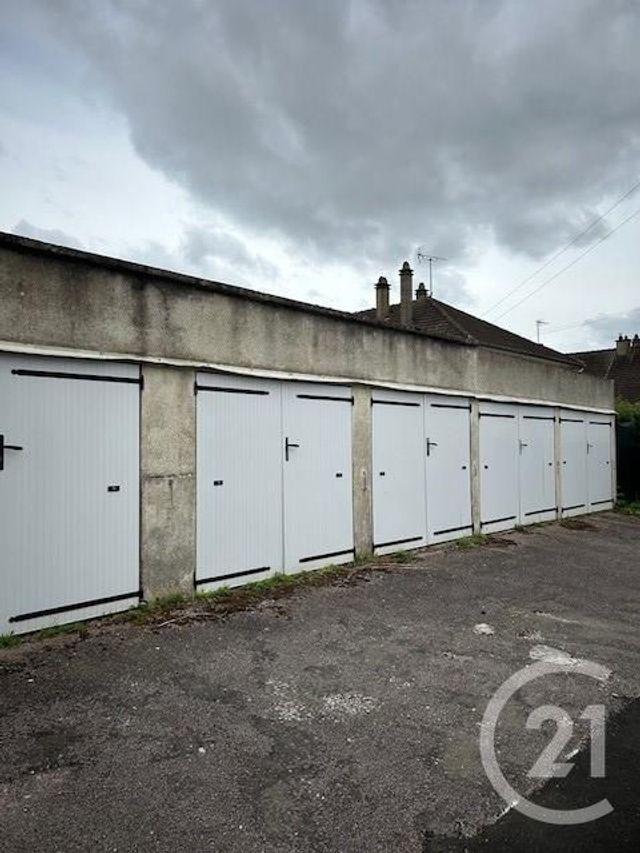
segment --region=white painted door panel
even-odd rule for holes
[[[611,420],[608,416],[589,415],[587,424],[588,458],[588,478],[589,508],[593,511],[610,509],[613,502],[613,494],[611,446],[611,435],[612,425]]]
[[[472,533],[470,463],[470,402],[464,398],[427,395],[425,399],[425,441],[428,542],[435,543],[462,537]]]
[[[273,572],[282,570],[283,552],[281,382],[249,377],[199,373],[197,380],[197,557],[196,584],[199,589],[213,589],[222,585],[234,585],[264,578]]]
[[[482,403],[480,407],[480,473],[481,495],[481,531],[486,533],[513,528],[517,524],[519,512],[518,426],[518,407],[510,405],[495,403]]]
[[[586,450],[587,446],[586,416],[581,413],[564,411],[561,415],[560,422],[561,444],[561,459],[562,517],[587,513],[588,507],[587,456]]]
[[[139,601],[139,367],[134,365],[0,354],[0,429],[5,445],[18,445],[22,450],[5,449],[0,472],[0,633],[23,632],[125,609]]]
[[[425,523],[426,517],[424,460],[426,451],[424,446],[423,395],[375,390],[372,395],[372,433],[373,455],[372,479],[373,487],[373,531],[375,552],[381,554],[423,546],[425,542]]]
[[[283,420],[285,455],[284,468],[284,495],[285,571],[294,572],[352,560],[354,555],[351,438],[352,399],[349,387],[289,382],[283,384]]]
[[[555,419],[553,410],[548,408],[524,406],[520,408],[519,421],[520,510],[520,523],[524,525],[552,519],[557,516],[555,489],[554,445],[554,429]]]

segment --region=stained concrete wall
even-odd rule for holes
[[[144,388],[141,399],[141,573],[144,596],[152,598],[179,591],[192,591],[196,554],[196,401],[194,393],[194,365],[213,364],[341,378],[353,383],[353,470],[355,553],[368,553],[372,546],[370,385],[383,382],[422,386],[599,408],[613,407],[613,385],[553,363],[434,339],[418,333],[391,329],[342,314],[231,288],[87,255],[0,234],[0,348],[24,345],[133,357],[142,361]],[[193,367],[159,366],[144,361],[152,357],[189,361]],[[478,472],[474,468],[473,477],[477,525]]]
[[[227,286],[205,286],[194,279],[181,278],[107,260],[100,262],[69,250],[42,250],[36,242],[0,236],[0,340],[73,349],[180,359],[195,362],[340,377],[356,381],[425,385],[432,387],[607,408],[613,405],[612,384],[552,363],[440,340],[321,310],[255,294],[242,296]]]

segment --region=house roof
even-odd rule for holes
[[[542,358],[575,366],[581,366],[572,356],[562,353],[532,341],[429,296],[424,296],[413,300],[413,326],[421,331],[457,342],[503,350],[527,356]],[[396,303],[390,306],[387,324],[393,326],[400,326],[400,304]],[[359,317],[376,318],[376,308],[357,312]]]
[[[571,353],[573,357],[583,363],[586,372],[604,379],[614,380],[615,397],[635,402],[640,400],[640,345],[630,345],[628,354],[618,355],[616,348]]]

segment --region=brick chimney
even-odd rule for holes
[[[616,342],[616,357],[624,357],[629,355],[630,350],[631,346],[631,342],[628,336],[623,337],[621,333]]]
[[[376,313],[377,319],[382,321],[388,318],[389,314],[390,287],[386,278],[387,277],[381,276],[375,286],[376,294]]]
[[[425,284],[421,282],[415,292],[416,300],[427,299],[428,293],[426,289]]]
[[[413,272],[407,260],[405,261],[400,271],[400,321],[402,326],[412,326],[413,302]]]

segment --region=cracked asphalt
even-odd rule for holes
[[[585,705],[601,702],[612,719],[640,693],[640,519],[606,513],[566,526],[555,524],[497,537],[492,544],[466,548],[449,546],[423,551],[383,572],[374,572],[355,583],[304,589],[285,599],[266,600],[253,610],[198,621],[145,627],[117,623],[91,627],[88,638],[58,638],[0,651],[0,848],[4,851],[342,851],[419,851],[476,848],[508,807],[488,783],[480,760],[478,737],[486,702],[504,680],[531,661],[540,645],[607,666],[612,673],[606,684],[567,674],[544,678],[519,691],[501,715],[496,748],[502,770],[522,796],[538,796],[539,783],[526,776],[554,728],[531,731],[524,726],[529,712],[542,703],[560,704],[576,721]],[[589,731],[577,722],[567,752],[584,745]],[[514,850],[529,849],[521,823]],[[495,633],[477,634],[473,627],[486,622]],[[615,783],[610,793],[615,814]]]

